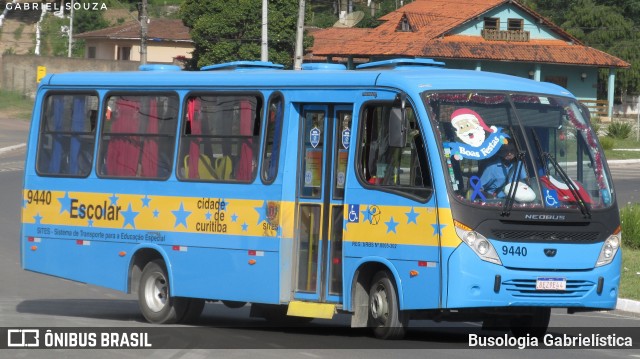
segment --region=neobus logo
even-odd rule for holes
[[[541,220],[546,220],[563,221],[566,219],[566,215],[545,214],[526,214],[524,219]]]

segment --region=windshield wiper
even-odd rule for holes
[[[585,202],[585,200],[574,183],[569,177],[562,167],[559,164],[556,159],[547,152],[541,154],[549,160],[559,174],[562,180],[569,188],[580,209],[582,214],[587,218],[591,218],[591,214],[590,210]]]
[[[518,152],[515,158],[515,162],[514,166],[515,170],[511,174],[511,179],[505,179],[510,186],[502,209],[501,216],[509,216],[514,203],[515,199],[516,192],[519,184],[519,180],[522,170],[524,166],[524,162],[525,152]]]
[[[533,128],[531,131],[537,146],[542,166],[543,166],[546,176],[551,179],[547,166],[547,162],[550,162],[561,178],[560,178],[569,189],[576,200],[576,202],[581,212],[585,218],[591,218],[591,212],[585,201],[584,197],[580,193],[577,187],[557,161],[550,153],[543,151],[537,134]]]

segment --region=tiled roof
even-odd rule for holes
[[[567,64],[607,67],[628,67],[629,63],[596,49],[587,46],[538,14],[514,1],[504,0],[417,0],[380,18],[385,22],[373,29],[331,28],[312,33],[314,44],[312,48],[312,57],[317,58],[323,56],[341,57],[408,56],[476,60],[486,60]],[[506,3],[511,3],[529,14],[557,35],[563,40],[531,40],[527,42],[488,41],[480,36],[471,36],[451,35],[452,30],[459,26],[476,19],[492,9]],[[409,32],[398,31],[404,18],[412,28]]]
[[[151,19],[148,25],[147,32],[149,40],[177,41],[184,42],[192,42],[189,32],[189,28],[183,25],[182,20],[176,19]],[[140,39],[140,24],[136,21],[132,21],[121,25],[103,29],[91,31],[75,35],[77,38],[92,39],[100,38],[107,39]]]

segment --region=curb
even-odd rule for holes
[[[630,300],[628,299],[618,298],[616,307],[615,309],[620,311],[636,313],[640,313],[640,302],[638,301]]]
[[[610,164],[627,164],[640,163],[640,159],[629,159],[627,160],[607,160],[607,163]]]

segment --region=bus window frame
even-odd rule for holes
[[[96,152],[96,146],[99,141],[99,126],[100,126],[102,102],[99,91],[93,90],[85,90],[79,89],[57,90],[48,90],[45,95],[41,97],[39,119],[38,117],[39,124],[34,166],[35,172],[39,177],[66,178],[88,178],[95,169],[97,161]],[[73,175],[62,173],[45,173],[41,172],[38,166],[40,159],[40,151],[42,143],[45,122],[44,118],[45,114],[45,107],[49,98],[49,97],[58,95],[69,96],[95,96],[98,105],[94,127],[90,133],[93,134],[92,153],[90,169],[86,175]]]
[[[361,162],[363,154],[363,144],[364,126],[366,121],[363,117],[366,109],[373,106],[387,105],[392,108],[395,100],[373,100],[362,103],[359,110],[358,117],[356,143],[357,144],[353,161],[356,173],[356,178],[363,189],[388,193],[400,196],[423,204],[429,202],[433,197],[435,190],[432,166],[427,148],[427,143],[425,140],[425,135],[417,109],[413,101],[407,96],[408,104],[413,110],[415,117],[415,121],[424,146],[424,153],[427,169],[427,177],[429,181],[429,186],[422,187],[426,196],[422,196],[402,190],[402,188],[410,188],[408,187],[383,186],[372,184],[363,178],[364,170]],[[418,187],[409,187],[412,188],[420,188]]]
[[[115,97],[123,97],[130,96],[140,98],[150,96],[164,96],[168,98],[175,97],[177,109],[176,116],[176,127],[172,133],[174,140],[173,146],[170,152],[171,165],[168,174],[164,177],[121,176],[114,176],[101,174],[102,167],[107,164],[101,163],[99,169],[97,161],[95,167],[96,176],[101,179],[118,180],[131,180],[154,181],[160,182],[169,180],[171,178],[175,164],[175,160],[177,137],[176,130],[179,128],[181,111],[180,104],[180,92],[173,90],[133,91],[134,90],[113,90],[104,93],[100,103],[103,109],[100,115],[100,127],[96,159],[101,160],[106,157],[106,153],[102,153],[108,149],[104,148],[103,136],[105,136],[104,129],[106,125],[106,118],[109,99]],[[155,137],[165,137],[159,134]],[[140,135],[145,136],[142,132]]]
[[[179,110],[179,125],[177,131],[177,144],[175,148],[174,147],[176,158],[180,158],[182,154],[181,150],[183,145],[187,123],[188,102],[190,98],[208,96],[254,96],[258,101],[256,111],[260,120],[255,123],[263,127],[258,130],[258,136],[251,136],[251,138],[256,138],[262,142],[264,129],[263,125],[265,114],[265,101],[263,92],[256,90],[239,90],[237,91],[224,89],[202,90],[189,91],[183,94]],[[256,160],[256,165],[251,180],[247,181],[208,179],[197,178],[191,179],[187,178],[180,173],[181,168],[178,160],[175,161],[174,175],[179,182],[192,183],[215,183],[238,184],[248,185],[253,184],[258,176],[258,173],[261,169],[262,143],[258,143],[256,149],[260,152],[255,156]]]
[[[280,91],[274,91],[269,97],[265,107],[263,122],[261,140],[262,138],[262,143],[260,147],[260,161],[259,170],[262,183],[266,185],[270,185],[274,183],[279,174],[280,156],[282,152],[283,139],[282,135],[284,132],[284,123],[286,118],[285,114],[286,106],[286,102],[284,94]],[[275,173],[272,179],[267,179],[265,175],[265,158],[267,143],[267,128],[269,124],[269,108],[272,102],[279,97],[282,102],[282,109],[280,129],[278,134],[274,128],[274,139],[277,137],[279,141],[279,146],[277,155],[275,159]],[[274,155],[272,146],[272,148],[271,159]]]

